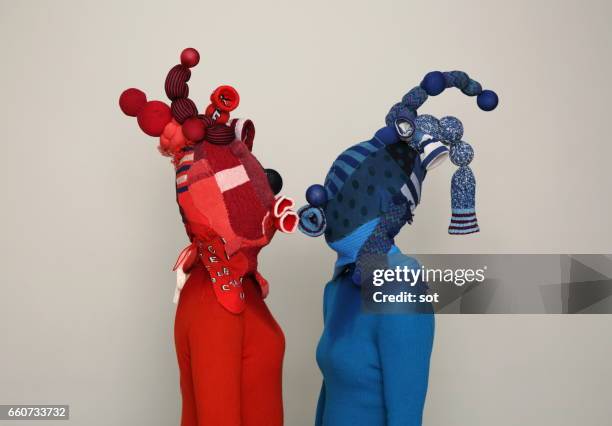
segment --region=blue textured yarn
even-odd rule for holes
[[[425,103],[428,98],[427,92],[419,86],[417,86],[409,91],[409,92],[402,97],[402,103],[406,105],[410,110],[415,111],[419,108]]]
[[[317,237],[321,235],[325,232],[327,224],[326,223],[326,218],[322,208],[309,205],[307,205],[300,208],[297,213],[299,217],[298,228],[305,234],[311,237]]]
[[[461,141],[452,144],[450,150],[450,159],[452,163],[458,166],[466,166],[470,164],[474,157],[474,151],[472,146],[465,142]]]
[[[404,196],[400,194],[395,194],[389,202],[389,206],[380,218],[377,225],[362,245],[356,258],[355,270],[352,278],[354,283],[360,285],[362,284],[362,279],[369,279],[373,270],[377,267],[379,257],[385,257],[394,245],[394,239],[401,229],[407,223],[412,223],[411,202]]]
[[[449,88],[453,87],[457,88],[461,90],[468,85],[470,80],[469,76],[465,72],[461,71],[452,71],[446,72],[444,74],[446,81],[446,87]]]
[[[475,206],[475,191],[476,183],[474,175],[470,167],[468,166],[461,166],[453,175],[451,181],[451,206],[454,211],[460,209],[468,209],[473,210]]]
[[[386,125],[389,127],[393,127],[396,120],[401,118],[405,118],[413,121],[416,116],[415,110],[411,108],[405,104],[401,102],[394,105],[390,110],[385,119]]]
[[[441,139],[441,130],[439,121],[436,117],[427,114],[423,114],[418,116],[415,120],[415,124],[420,131],[433,137],[437,139]]]
[[[479,95],[482,91],[482,86],[478,82],[474,80],[470,80],[467,86],[460,90],[464,93],[469,96],[475,96]]]
[[[464,131],[463,126],[461,122],[458,118],[450,116],[440,118],[439,122],[440,132],[441,139],[448,142],[457,141],[461,140]]]
[[[385,119],[387,126],[392,127],[396,119],[403,116],[410,116],[409,118],[414,119],[417,114],[417,110],[425,103],[429,95],[434,96],[440,94],[445,88],[456,88],[460,90],[465,94],[469,96],[478,96],[484,93],[484,96],[480,96],[477,100],[477,104],[482,110],[489,111],[493,109],[497,106],[497,95],[493,92],[489,90],[483,91],[481,84],[469,77],[468,74],[462,71],[454,71],[446,72],[432,71],[426,75],[420,85],[415,87],[403,96],[401,101],[393,106],[390,110]]]
[[[452,163],[459,167],[452,176],[451,181],[451,222],[449,226],[449,233],[454,234],[464,234],[478,232],[479,230],[475,210],[475,194],[476,182],[475,177],[469,165],[472,161],[474,157],[474,151],[470,144],[463,141],[456,141],[451,143],[449,156]]]

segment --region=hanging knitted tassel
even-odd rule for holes
[[[449,234],[468,234],[479,232],[479,228],[475,210],[475,194],[476,182],[474,174],[469,166],[474,156],[473,148],[467,142],[459,141],[451,144],[450,153],[450,160],[459,168],[453,175],[451,181],[451,200],[452,216],[448,230]]]
[[[429,96],[436,96],[449,88],[457,88],[464,94],[471,97],[476,97],[478,107],[484,111],[492,111],[497,107],[499,100],[497,94],[490,90],[483,90],[482,85],[462,71],[455,71],[445,72],[433,71],[426,74],[420,85],[412,89],[396,104],[391,108],[385,120],[388,127],[395,127],[400,120],[413,120],[416,126],[416,134],[423,133],[439,140],[450,147],[450,157],[452,162],[460,168],[453,175],[451,183],[452,213],[449,234],[468,234],[478,232],[479,228],[475,212],[475,178],[473,172],[468,166],[472,160],[474,153],[472,147],[461,140],[463,133],[462,123],[455,117],[444,117],[439,120],[430,115],[418,115],[417,111],[427,100]]]

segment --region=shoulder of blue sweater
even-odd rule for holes
[[[334,292],[334,291],[337,286],[337,282],[340,278],[336,278],[331,280],[324,286],[324,291],[323,295],[324,299],[328,297],[329,297],[330,293]]]

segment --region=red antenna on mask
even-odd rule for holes
[[[121,95],[119,101],[120,108],[126,115],[136,117],[139,127],[148,135],[155,137],[160,137],[160,152],[165,155],[172,156],[178,153],[183,147],[206,140],[212,143],[222,144],[231,142],[234,138],[234,130],[224,124],[229,121],[229,113],[238,107],[240,99],[237,91],[232,86],[220,86],[210,95],[211,103],[206,109],[206,114],[198,114],[197,106],[189,97],[189,88],[187,83],[191,76],[191,69],[199,63],[200,56],[197,50],[193,48],[187,48],[182,51],[179,64],[170,69],[165,80],[165,92],[171,102],[170,106],[161,101],[148,101],[145,93],[138,89],[132,88],[125,90]]]

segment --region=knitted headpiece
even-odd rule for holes
[[[481,84],[470,78],[465,72],[459,71],[443,72],[435,71],[427,74],[419,86],[412,89],[403,97],[401,101],[393,106],[386,117],[387,126],[393,126],[398,120],[407,119],[414,119],[417,128],[440,140],[450,148],[450,160],[459,168],[454,174],[451,181],[451,220],[448,230],[449,234],[466,234],[479,232],[475,209],[475,189],[476,183],[474,175],[469,165],[474,156],[473,148],[467,143],[461,140],[463,135],[463,126],[460,120],[454,117],[444,117],[439,120],[432,116],[426,115],[417,116],[417,109],[427,100],[428,96],[435,96],[443,92],[447,88],[456,87],[469,96],[476,96],[479,108],[485,111],[491,111],[498,106],[498,96],[492,90],[483,90]]]
[[[461,141],[463,127],[460,121],[452,116],[440,120],[428,115],[417,116],[417,109],[431,96],[439,95],[446,87],[456,87],[469,96],[477,96],[479,108],[489,111],[495,108],[498,101],[494,92],[482,89],[479,83],[469,78],[463,71],[444,72],[433,72],[426,75],[421,84],[408,92],[399,103],[392,107],[386,118],[386,126],[376,132],[373,138],[345,150],[333,163],[323,185],[313,185],[307,189],[306,198],[309,204],[300,209],[300,230],[311,237],[325,234],[326,241],[339,255],[339,264],[356,262],[358,274],[361,264],[376,255],[386,254],[393,246],[394,238],[404,224],[412,222],[414,211],[422,196],[422,186],[428,170],[440,164],[450,153],[451,161],[461,167],[452,178],[452,207],[453,217],[449,233],[474,233],[477,229],[474,208],[474,177],[468,166],[473,154],[469,145]]]
[[[165,80],[165,91],[171,102],[170,106],[160,101],[147,101],[144,92],[134,88],[123,91],[118,102],[124,114],[136,117],[140,127],[147,135],[159,137],[159,150],[163,155],[171,157],[176,173],[176,200],[191,243],[181,254],[175,265],[177,273],[177,296],[194,264],[202,264],[208,272],[218,299],[223,306],[233,313],[241,312],[245,305],[241,279],[247,274],[253,274],[260,285],[263,296],[267,294],[267,283],[256,270],[257,258],[260,249],[268,244],[276,231],[293,232],[297,226],[297,215],[292,211],[293,201],[283,196],[277,196],[282,186],[282,179],[276,171],[263,168],[252,152],[255,129],[251,120],[230,119],[230,112],[237,108],[240,100],[237,91],[230,86],[220,86],[210,95],[210,102],[202,115],[189,97],[188,81],[191,75],[191,68],[199,63],[199,54],[195,49],[189,48],[181,53],[181,63],[170,69]]]

